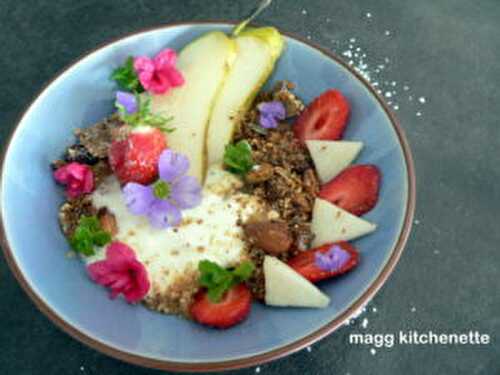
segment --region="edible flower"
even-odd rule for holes
[[[134,58],[134,67],[138,75],[140,82],[145,89],[153,94],[163,94],[167,92],[172,88],[183,85],[185,81],[183,75],[176,67],[177,56],[175,51],[171,49],[164,49],[152,59],[146,56],[142,56]]]
[[[123,91],[118,91],[116,94],[116,98],[115,105],[122,120],[127,124],[133,127],[142,125],[146,125],[154,127],[166,132],[173,132],[175,129],[165,126],[174,118],[170,117],[166,117],[152,113],[151,106],[151,97],[146,94],[141,95],[128,93]]]
[[[77,252],[87,256],[90,256],[95,254],[94,246],[103,246],[111,241],[111,234],[107,232],[103,229],[99,220],[96,216],[83,216],[79,219],[79,223],[70,239],[70,246]]]
[[[158,164],[159,179],[151,185],[144,185],[132,182],[126,184],[123,190],[127,207],[132,214],[137,215],[146,216],[153,227],[161,229],[176,226],[181,222],[182,216],[181,210],[196,207],[201,201],[201,186],[195,177],[186,175],[190,165],[189,160],[186,156],[174,152],[168,149],[161,153]]]
[[[235,144],[229,144],[225,147],[225,151],[223,159],[224,164],[231,173],[242,175],[246,174],[253,168],[254,164],[251,145],[246,140],[242,140]]]
[[[205,260],[199,262],[198,267],[200,274],[199,281],[200,285],[206,288],[208,297],[214,303],[220,302],[226,291],[227,291],[236,285],[247,280],[252,274],[255,267],[251,261],[245,261],[235,268],[226,269],[211,261]]]
[[[88,273],[91,279],[98,284],[107,287],[111,289],[110,298],[115,299],[119,294],[123,294],[127,302],[132,303],[138,302],[144,298],[150,289],[150,280],[149,282],[147,271],[142,263],[138,261],[134,252],[129,246],[119,241],[115,241],[106,247],[106,259],[92,263],[87,266]]]
[[[94,188],[94,176],[92,170],[88,165],[72,162],[57,169],[54,173],[54,177],[57,182],[65,186],[66,186],[66,195],[72,199],[77,198],[84,194],[92,192]]]
[[[350,258],[349,253],[337,245],[334,245],[324,253],[318,252],[315,255],[315,263],[317,267],[324,271],[330,272],[334,272],[340,270],[346,263]]]
[[[284,120],[286,117],[286,109],[281,101],[273,101],[269,102],[263,102],[258,105],[258,109],[260,113],[259,122],[262,127],[267,129],[272,128],[276,128],[278,125],[278,120]]]
[[[136,113],[138,109],[137,100],[135,95],[127,92],[122,91],[118,91],[116,94],[116,101],[115,105],[120,108],[123,107],[124,111],[129,115]]]
[[[122,89],[136,93],[144,92],[144,89],[141,84],[134,68],[134,59],[131,55],[123,65],[115,69],[111,75],[111,79],[117,82],[118,86]]]

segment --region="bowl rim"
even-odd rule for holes
[[[392,111],[382,98],[365,78],[334,53],[316,43],[295,34],[278,30],[284,35],[311,47],[342,66],[355,76],[375,98],[388,117],[394,129],[403,152],[407,173],[408,193],[403,224],[397,240],[386,263],[368,289],[342,314],[327,324],[312,333],[289,344],[266,352],[251,356],[232,360],[213,362],[178,362],[155,359],[123,351],[96,340],[65,321],[49,306],[42,300],[30,286],[16,262],[6,236],[4,223],[5,219],[0,211],[0,243],[8,265],[21,287],[44,315],[58,327],[75,339],[100,352],[112,357],[135,365],[169,371],[192,372],[222,371],[245,368],[263,364],[283,357],[301,350],[322,339],[336,330],[348,319],[369,302],[385,283],[393,271],[401,256],[411,232],[416,204],[416,176],[413,158],[408,140],[399,122]],[[132,36],[144,33],[184,26],[219,25],[231,26],[237,24],[237,21],[211,19],[207,20],[186,21],[170,23],[142,29],[114,38],[79,56],[56,74],[53,78],[46,82],[22,112],[19,117],[6,142],[1,155],[0,174],[2,181],[6,157],[17,129],[27,113],[36,101],[52,83],[82,60],[93,53],[106,48],[115,43]]]

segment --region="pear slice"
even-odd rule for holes
[[[226,79],[223,87],[216,101],[209,124],[207,141],[208,161],[209,165],[222,162],[225,146],[230,142],[242,116],[248,111],[255,97],[272,72],[276,62],[283,50],[285,40],[275,28],[269,27],[254,29],[246,29],[234,39],[237,47],[237,55],[231,70]]]
[[[329,297],[324,294],[314,285],[290,267],[275,257],[266,256],[263,265],[265,281],[265,303],[269,305],[278,306],[308,307],[317,308],[322,308],[327,307],[330,301]]]
[[[225,34],[221,32],[210,32],[195,40],[182,49],[178,57],[177,68],[184,74],[185,84],[163,95],[154,95],[152,99],[152,110],[156,113],[174,117],[170,125],[176,130],[169,134],[167,142],[169,147],[175,151],[186,155],[190,161],[190,167],[189,174],[197,178],[201,183],[204,179],[206,167],[206,134],[208,124],[216,98],[230,70],[236,55],[236,43]]]
[[[314,205],[311,228],[312,232],[315,236],[313,243],[313,247],[319,246],[340,241],[348,241],[370,233],[376,230],[376,225],[358,217],[346,211],[327,201],[317,198]]]
[[[335,177],[344,169],[354,161],[359,154],[363,146],[363,142],[341,141],[308,140],[306,143],[316,168],[320,180],[322,184],[326,183]]]

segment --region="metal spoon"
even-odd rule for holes
[[[236,36],[251,22],[261,13],[272,3],[272,0],[261,0],[260,2],[255,9],[251,12],[247,18],[235,27],[232,33],[233,36]]]

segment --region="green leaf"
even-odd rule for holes
[[[103,246],[110,242],[111,242],[111,234],[102,230],[93,234],[92,239],[93,243],[98,246]]]
[[[235,144],[230,144],[226,146],[223,161],[226,166],[230,172],[237,174],[244,175],[250,171],[254,165],[254,162],[252,156],[252,149],[250,144],[245,140],[243,140]]]
[[[95,255],[95,246],[103,246],[110,242],[112,238],[110,233],[103,231],[99,219],[95,216],[82,216],[79,221],[79,223],[70,240],[71,247],[77,252],[87,256]]]
[[[144,92],[144,89],[141,84],[133,66],[134,60],[132,56],[130,56],[123,65],[115,69],[112,74],[111,77],[112,80],[116,81],[120,88],[124,90],[129,91],[136,93]]]
[[[245,261],[240,264],[233,272],[233,274],[238,280],[240,282],[247,280],[251,276],[253,272],[255,267],[251,261]]]
[[[200,272],[199,282],[201,286],[207,288],[207,295],[211,302],[216,303],[220,302],[226,292],[234,286],[248,279],[251,275],[254,269],[252,262],[248,261],[243,262],[233,270],[223,268],[216,263],[206,260],[199,262],[198,268]]]

